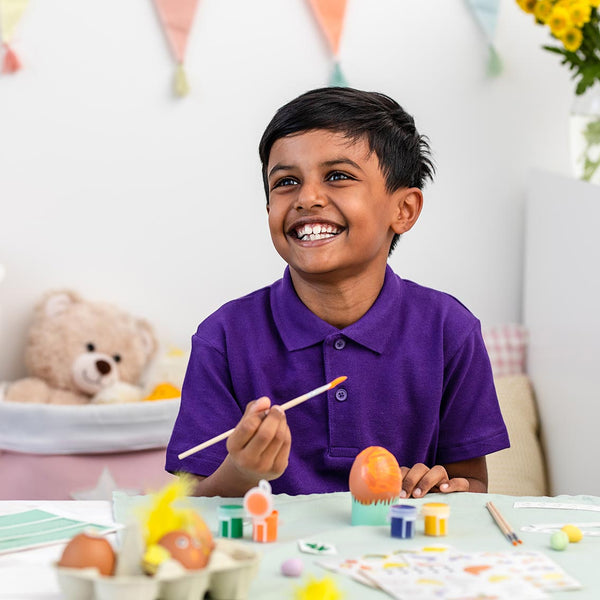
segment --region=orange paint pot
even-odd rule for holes
[[[424,531],[425,535],[434,536],[443,536],[447,535],[447,525],[450,511],[450,507],[444,503],[427,503],[422,505],[421,512],[424,517]]]
[[[273,510],[269,516],[264,519],[253,519],[253,528],[252,537],[254,541],[263,543],[274,542],[277,540],[278,521],[278,510]]]

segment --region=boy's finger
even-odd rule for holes
[[[444,493],[459,492],[464,492],[469,491],[470,485],[468,480],[464,478],[456,477],[458,478],[453,478],[448,481],[443,483],[439,486],[440,492]]]
[[[291,441],[291,435],[285,418],[280,420],[278,428],[274,433],[270,443],[266,446],[261,455],[260,461],[263,472],[273,472],[278,471],[276,464],[282,453],[285,454],[284,447],[287,441]],[[279,407],[274,407],[273,412],[280,410]],[[285,456],[285,466],[287,466],[287,456]],[[284,462],[280,460],[279,463]],[[281,474],[283,470],[278,473]],[[289,455],[289,451],[286,453]]]
[[[257,457],[263,454],[266,449],[276,436],[281,422],[287,423],[284,411],[276,405],[271,408],[266,416],[262,418],[257,428],[255,429],[253,434],[244,446],[244,451],[251,455]]]
[[[434,488],[440,485],[443,485],[449,483],[448,475],[445,468],[440,465],[435,465],[425,473],[412,492],[414,497],[422,497]]]
[[[248,404],[244,413],[240,421],[227,441],[227,447],[229,452],[242,449],[253,437],[263,421],[265,417],[265,411],[268,411],[271,404],[270,399],[265,396],[253,401]]]
[[[405,470],[407,468],[402,466],[401,471],[403,475],[402,486],[402,490],[400,494],[400,498],[406,498],[411,496],[416,488],[418,483],[429,469],[427,466],[421,463],[418,463],[409,469]]]

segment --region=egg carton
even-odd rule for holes
[[[250,584],[257,573],[260,560],[260,554],[241,543],[225,539],[216,540],[211,560],[205,569],[185,572],[174,577],[148,576],[101,576],[96,568],[76,569],[56,566],[58,582],[66,600],[202,600],[208,591],[211,600],[245,600],[248,596]]]

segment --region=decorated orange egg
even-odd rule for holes
[[[370,446],[359,453],[355,459],[350,472],[349,481],[349,487],[352,495],[360,504],[370,504],[378,502],[388,502],[396,500],[400,494],[402,483],[402,477],[399,465],[395,457],[385,448],[378,446]]]
[[[184,567],[189,570],[196,570],[204,568],[208,561],[213,546],[208,547],[197,539],[184,530],[176,530],[166,534],[159,540],[158,544],[167,550],[173,559],[180,563]]]
[[[113,574],[116,563],[116,555],[110,543],[106,538],[90,533],[82,533],[75,536],[68,542],[58,563],[58,566],[70,568],[81,568],[96,567],[101,575],[109,576]]]

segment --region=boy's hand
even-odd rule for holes
[[[430,468],[421,463],[417,463],[412,468],[401,467],[403,480],[400,498],[407,498],[411,496],[419,498],[430,492],[450,493],[455,492],[487,492],[487,470],[485,456],[445,465],[436,465]]]
[[[270,398],[262,397],[247,404],[245,412],[235,429],[227,441],[228,459],[245,479],[255,481],[262,479],[271,480],[281,476],[287,467],[291,443],[291,435],[284,411],[277,405],[271,406]]]

